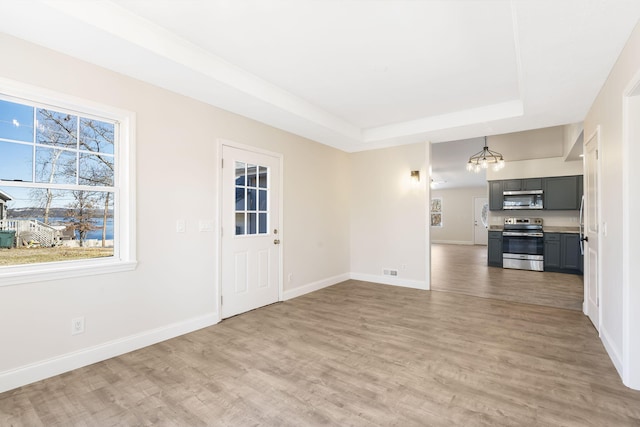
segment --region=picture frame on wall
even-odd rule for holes
[[[431,227],[442,227],[442,198],[432,198],[430,206],[430,223]]]

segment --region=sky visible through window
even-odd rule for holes
[[[26,218],[37,219],[46,223],[71,221],[76,217],[72,212],[88,211],[91,218],[99,218],[104,224],[103,215],[107,211],[107,229],[113,234],[113,223],[112,214],[114,197],[115,145],[115,123],[53,108],[36,106],[0,99],[0,191],[10,198],[6,203],[8,210],[7,218]]]

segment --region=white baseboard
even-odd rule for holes
[[[289,290],[284,291],[283,296],[283,300],[287,300],[301,296],[308,293],[316,291],[321,289],[350,279],[350,275],[347,273],[335,276],[318,281]]]
[[[444,240],[431,240],[432,245],[433,244],[444,244],[463,245],[474,245],[474,241],[464,241]]]
[[[408,279],[404,279],[390,276],[380,275],[376,275],[356,273],[351,273],[350,278],[356,280],[365,281],[390,285],[424,290],[428,290],[428,286],[425,281],[421,281]]]
[[[76,369],[151,345],[213,325],[217,323],[218,315],[216,313],[197,317],[108,342],[14,369],[0,373],[0,393]]]
[[[600,337],[602,342],[605,348],[617,371],[621,378],[624,378],[623,371],[624,373],[622,359],[619,352],[616,347],[613,341],[605,328],[601,324]]]

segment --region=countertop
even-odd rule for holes
[[[543,232],[552,233],[572,233],[579,234],[580,230],[579,226],[543,226]],[[488,229],[490,231],[503,231],[503,225],[490,225]]]

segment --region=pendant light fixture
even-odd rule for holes
[[[470,157],[466,167],[468,171],[480,172],[481,170],[486,169],[491,165],[496,172],[504,167],[504,160],[502,154],[489,150],[487,144],[487,137],[485,136],[485,141],[483,150]]]

